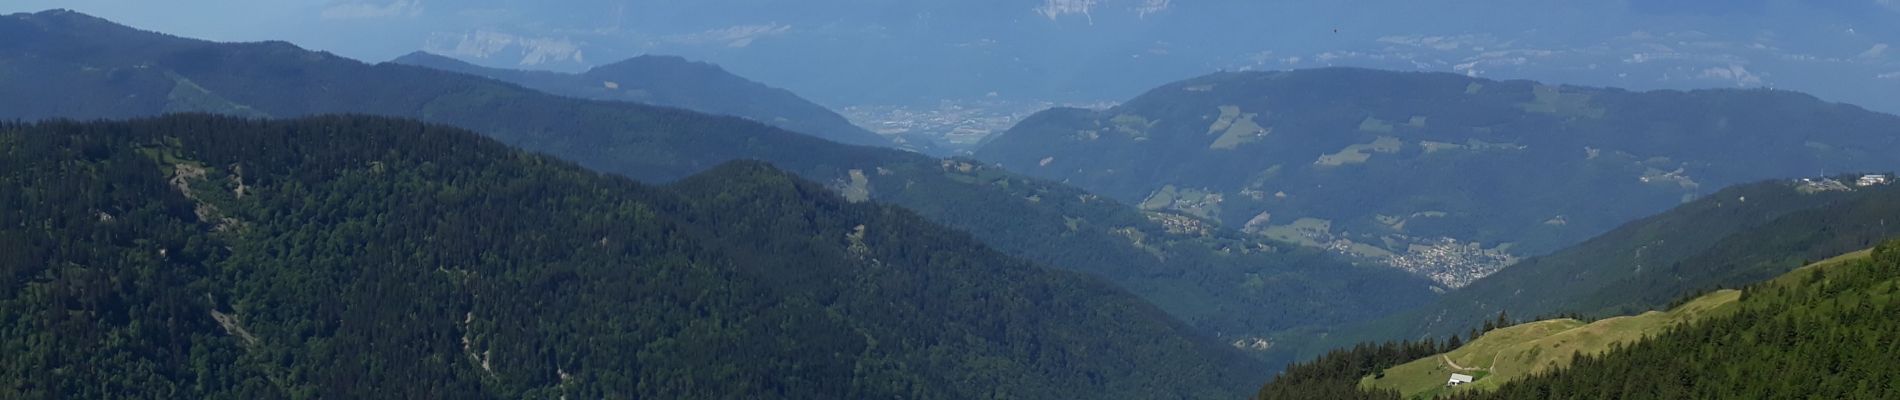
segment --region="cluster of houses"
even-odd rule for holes
[[[1803,178],[1798,181],[1801,192],[1808,193],[1835,191],[1850,191],[1854,189],[1846,182],[1830,178]],[[1852,181],[1854,187],[1867,187],[1883,185],[1887,185],[1893,182],[1894,177],[1886,174],[1866,174]]]

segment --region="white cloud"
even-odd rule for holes
[[[522,58],[516,62],[521,65],[528,66],[559,62],[586,63],[579,44],[564,38],[538,37],[525,37],[490,31],[475,31],[461,34],[436,33],[424,44],[424,49],[433,53],[480,59],[492,58],[509,51],[518,52]]]
[[[1900,79],[1900,71],[1896,71],[1892,72],[1875,75],[1875,79]]]
[[[1726,80],[1734,81],[1739,86],[1756,86],[1762,84],[1762,78],[1759,76],[1750,72],[1744,66],[1732,64],[1726,67],[1716,67],[1704,69],[1699,76],[1702,78]]]
[[[1478,65],[1483,61],[1472,61],[1466,63],[1458,64],[1453,66],[1453,70],[1470,77],[1479,77],[1484,71],[1478,68]]]
[[[791,32],[792,25],[771,24],[743,25],[729,27],[688,34],[670,35],[663,38],[667,42],[690,45],[717,44],[723,44],[728,47],[740,48],[747,47],[759,38],[781,35]]]
[[[1497,41],[1487,36],[1471,35],[1443,36],[1405,35],[1401,36],[1387,36],[1376,39],[1379,43],[1383,43],[1425,48],[1443,51],[1456,50],[1466,47],[1483,47]]]
[[[1143,1],[1133,9],[1143,18],[1149,15],[1165,11],[1171,7],[1172,0],[1141,0]]]
[[[366,19],[400,17],[412,17],[419,16],[424,10],[421,0],[394,0],[385,4],[379,4],[356,0],[349,0],[345,1],[333,1],[321,11],[322,19]]]
[[[1641,53],[1633,53],[1621,61],[1627,64],[1640,64],[1662,60],[1672,60],[1686,58],[1680,54],[1672,53],[1639,52]]]
[[[1881,58],[1889,47],[1889,45],[1885,43],[1880,43],[1861,53],[1856,57],[1864,59],[1868,59]]]
[[[1876,3],[1896,12],[1900,12],[1900,0],[1875,0]]]
[[[1268,50],[1264,50],[1259,52],[1248,55],[1247,59],[1255,65],[1262,65],[1273,59],[1273,51]]]
[[[1092,17],[1091,13],[1092,9],[1100,3],[1100,0],[1044,0],[1044,5],[1034,9],[1037,13],[1042,15],[1049,19],[1054,20],[1061,16],[1071,14],[1080,14],[1089,18],[1092,25]]]
[[[1110,3],[1118,4],[1112,8],[1119,11],[1125,9],[1135,13],[1138,18],[1144,18],[1149,15],[1161,13],[1171,9],[1173,5],[1173,0],[1135,0],[1126,2],[1107,0],[1042,0],[1042,5],[1031,9],[1037,14],[1051,20],[1056,20],[1065,15],[1080,15],[1088,19],[1088,23],[1093,24],[1093,11],[1108,7]]]

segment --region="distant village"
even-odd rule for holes
[[[1865,174],[1856,179],[1853,179],[1851,184],[1842,180],[1827,177],[1815,178],[1802,178],[1797,181],[1797,189],[1805,193],[1811,193],[1835,191],[1852,191],[1856,187],[1871,187],[1891,184],[1895,176],[1888,174]]]
[[[1102,109],[1113,106],[1116,102],[1106,101],[1071,103],[1059,103],[1044,101],[1014,101],[995,98],[968,100],[945,100],[933,105],[864,105],[844,107],[839,112],[855,124],[866,127],[879,135],[907,140],[928,140],[954,153],[974,151],[975,147],[989,136],[1008,130],[1017,122],[1037,112],[1053,107],[1072,107]]]

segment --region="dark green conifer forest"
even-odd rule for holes
[[[0,124],[0,294],[0,390],[16,398],[993,398],[1230,398],[1255,378],[1249,361],[1106,282],[1005,257],[968,237],[892,207],[844,201],[829,190],[756,162],[735,162],[664,188],[587,171],[545,156],[522,152],[465,131],[404,120],[345,116],[276,121],[185,115],[125,122]]]

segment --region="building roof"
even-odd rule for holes
[[[1450,377],[1449,381],[1458,382],[1473,382],[1473,377],[1468,375],[1453,373]]]

